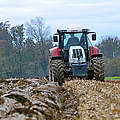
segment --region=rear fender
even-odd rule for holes
[[[60,51],[62,50],[57,47],[55,47],[50,49],[49,50],[49,56],[56,57],[60,56]]]

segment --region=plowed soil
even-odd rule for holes
[[[67,81],[62,85],[64,86],[60,86],[56,83],[47,81],[48,80],[32,79],[4,79],[6,80],[1,79],[0,82],[0,119],[3,120],[120,120],[120,82],[108,81],[104,82],[85,80],[75,80]]]

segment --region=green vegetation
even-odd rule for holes
[[[120,80],[120,77],[105,77],[105,80]]]

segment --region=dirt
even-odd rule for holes
[[[48,82],[47,80],[33,79],[7,79],[5,80],[1,80],[0,83],[0,119],[9,120],[29,120],[27,119],[36,120],[59,120],[66,119],[64,120],[70,119],[74,120],[76,116],[77,113],[78,115],[76,108],[77,110],[78,102],[76,98],[75,100],[75,96],[71,90],[68,90],[63,87],[58,86],[58,84],[53,82]]]
[[[119,82],[108,82],[110,81],[105,82],[82,80],[75,80],[67,81],[62,85],[64,86],[59,86],[57,83],[39,79],[35,78],[37,79],[4,79],[6,80],[1,79],[0,82],[0,119],[3,120],[57,120],[119,120],[120,118],[120,86]]]
[[[112,81],[107,82],[91,81],[84,80],[80,81],[76,80],[77,81],[70,81],[65,84],[64,87],[67,88],[72,89],[70,90],[74,91],[72,92],[77,94],[77,99],[79,99],[78,114],[78,119],[83,120],[83,119],[88,120],[119,120],[120,118],[120,84]]]

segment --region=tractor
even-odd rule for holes
[[[84,78],[88,80],[91,80],[93,79],[104,82],[104,63],[103,54],[98,52],[98,51],[97,47],[94,47],[91,42],[90,37],[91,37],[93,42],[94,41],[96,40],[96,33],[94,32],[89,31],[89,29],[76,29],[58,30],[57,28],[57,32],[54,34],[53,35],[53,46],[50,50],[49,48],[49,79],[50,81],[59,82],[57,83],[61,86],[64,82],[65,78],[70,77],[76,77],[81,79]]]

